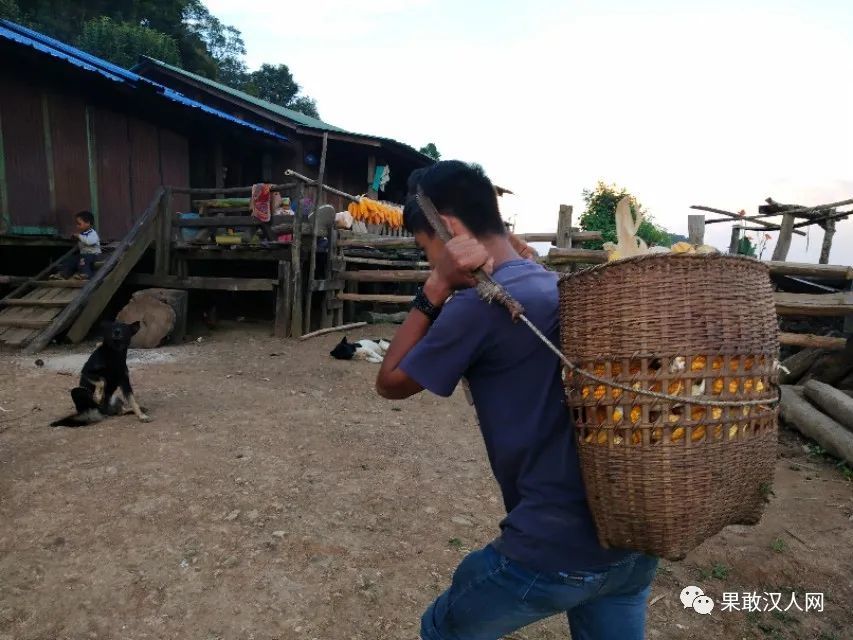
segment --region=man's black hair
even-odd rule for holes
[[[498,208],[497,197],[494,187],[479,165],[453,160],[438,162],[432,166],[416,170],[410,176],[408,181],[409,193],[404,209],[404,226],[411,233],[424,232],[431,236],[434,232],[414,197],[419,185],[431,200],[440,213],[458,218],[475,236],[504,235],[506,230]]]
[[[95,221],[94,215],[88,210],[84,210],[79,212],[75,214],[75,218],[83,221],[90,225],[94,225]]]

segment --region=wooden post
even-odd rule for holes
[[[355,317],[355,303],[348,301],[344,303],[343,312],[343,322],[352,322]],[[357,281],[346,280],[344,290],[346,294],[357,294],[359,286]]]
[[[95,121],[93,108],[87,105],[85,109],[86,123],[87,147],[88,175],[90,198],[90,209],[95,219],[95,225],[97,229],[100,225],[98,183],[97,158],[97,151],[95,127]]]
[[[739,241],[741,236],[741,227],[736,224],[732,227],[730,244],[729,249],[729,254],[733,255],[737,254],[738,250]]]
[[[790,247],[795,219],[793,214],[789,213],[784,213],[779,234],[772,258],[775,261],[785,261]]]
[[[836,230],[836,220],[827,220],[824,224],[824,236],[819,260],[819,264],[829,264],[829,257],[832,245],[833,237]]]
[[[338,269],[336,267],[336,261],[343,258],[338,252],[337,243],[338,232],[335,226],[335,222],[333,218],[328,233],[328,243],[326,274],[328,279],[335,280]],[[343,324],[343,306],[341,305],[336,308],[325,312],[328,317],[328,323],[332,326]],[[335,291],[325,291],[323,295],[326,304],[335,297]],[[324,308],[329,305],[324,304]]]
[[[313,297],[313,283],[315,276],[317,243],[319,232],[319,211],[324,194],[323,187],[327,154],[328,138],[328,132],[324,132],[323,136],[321,157],[317,185],[317,197],[314,204],[314,209],[313,226],[310,239],[311,245],[309,260],[308,285],[305,297],[304,326],[303,334],[311,331],[311,316]]]
[[[217,140],[214,144],[214,165],[215,187],[219,189],[224,188],[225,184],[225,173],[223,147],[222,146],[221,141]],[[220,199],[224,198],[224,193],[217,193],[215,198]]]
[[[44,91],[41,95],[45,152],[48,183],[49,203],[51,219],[55,219],[57,214],[56,207],[57,207],[55,181],[52,133],[49,104],[49,97]]]
[[[291,260],[292,296],[293,302],[291,306],[292,311],[291,320],[291,336],[297,336],[302,335],[302,286],[301,263],[301,249],[303,214],[302,202],[304,190],[300,185],[298,193],[294,219],[294,227],[291,245]]]
[[[261,157],[262,166],[261,177],[264,182],[271,182],[273,178],[272,177],[272,157],[270,152],[264,152]]]
[[[162,276],[168,275],[170,264],[172,220],[172,199],[171,188],[166,187],[158,205],[158,213],[155,226],[157,230],[155,235],[156,239],[155,252],[155,275]]]
[[[572,229],[572,221],[573,207],[569,205],[561,204],[559,208],[557,230],[555,242],[555,246],[559,248],[572,248],[572,239],[571,235]]]
[[[11,226],[11,214],[8,207],[8,198],[5,163],[5,157],[2,127],[2,115],[0,115],[0,234],[4,234],[8,232]]]
[[[700,245],[704,244],[705,224],[705,216],[702,214],[690,214],[688,217],[688,236],[690,244],[696,245]]]
[[[284,338],[289,336],[291,327],[290,324],[293,302],[292,292],[293,286],[290,263],[281,259],[278,263],[278,284],[276,288],[275,318],[274,329],[274,336],[278,338]]]

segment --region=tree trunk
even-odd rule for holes
[[[853,399],[841,391],[829,385],[814,380],[807,383],[804,388],[806,397],[813,403],[819,406],[822,411],[853,433]]]
[[[848,431],[837,422],[817,409],[806,400],[801,389],[789,386],[781,386],[782,397],[781,404],[781,416],[785,423],[799,431],[804,435],[814,440],[824,449],[832,455],[845,461],[849,464],[853,464],[853,434]]]
[[[139,321],[141,327],[131,341],[129,346],[139,349],[152,349],[159,346],[168,339],[175,343],[183,342],[187,324],[187,292],[170,289],[144,289],[135,293],[130,301],[115,318],[128,324]]]
[[[816,361],[805,375],[800,379],[799,384],[804,384],[811,380],[815,380],[832,385],[836,384],[847,376],[853,369],[853,340],[848,339],[845,347],[843,350],[830,353],[824,355]]]
[[[806,374],[812,366],[824,352],[819,349],[803,349],[787,358],[781,364],[783,368],[788,370],[787,374],[784,370],[780,373],[780,384],[796,384],[802,376]]]

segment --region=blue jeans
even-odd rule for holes
[[[455,571],[450,588],[429,607],[422,617],[421,640],[496,640],[526,625],[557,614],[567,614],[572,640],[643,640],[647,600],[658,563],[657,558],[636,553],[600,572],[541,573],[527,569],[502,555],[490,545],[466,556]]]

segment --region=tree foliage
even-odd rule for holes
[[[14,21],[21,21],[21,12],[16,0],[0,0],[0,19],[6,19]]]
[[[0,17],[11,19],[125,67],[133,66],[140,55],[148,55],[292,109],[318,118],[316,102],[302,92],[286,65],[264,65],[256,71],[249,73],[245,61],[246,47],[240,31],[233,26],[225,24],[208,10],[201,0],[0,0]]]
[[[583,197],[586,207],[580,219],[580,226],[585,231],[601,231],[603,240],[599,241],[592,241],[588,243],[589,248],[602,249],[604,242],[617,242],[616,234],[615,213],[617,204],[624,197],[629,197],[631,205],[631,211],[635,218],[638,213],[642,213],[644,217],[637,234],[641,238],[650,246],[668,246],[672,243],[669,233],[664,229],[656,225],[653,219],[635,197],[624,188],[600,181],[593,190],[583,190]]]
[[[300,95],[291,100],[286,106],[291,109],[302,113],[308,116],[319,119],[319,114],[317,108],[315,99],[307,96]]]
[[[171,64],[178,64],[180,60],[177,45],[174,39],[167,35],[148,27],[122,22],[116,22],[107,17],[100,17],[85,23],[78,43],[80,47],[93,54],[106,59],[125,68],[133,66],[141,55],[147,55],[164,61]]]
[[[260,68],[248,74],[242,88],[245,91],[262,99],[300,112],[313,117],[318,117],[316,102],[311,98],[300,94],[301,88],[294,78],[287,65],[281,64],[277,65],[263,64]]]
[[[418,150],[419,152],[432,158],[437,161],[441,159],[441,155],[435,144],[432,142],[430,142]]]

